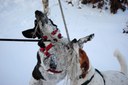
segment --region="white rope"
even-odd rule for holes
[[[67,27],[64,15],[62,7],[60,0],[58,0],[61,12],[64,24],[67,36],[69,43],[70,41],[70,39]]]

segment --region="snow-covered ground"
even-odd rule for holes
[[[84,49],[87,53],[91,62],[94,67],[100,70],[120,70],[120,68],[119,64],[117,60],[113,55],[114,50],[118,48],[125,57],[128,64],[128,35],[122,33],[122,29],[126,26],[126,22],[128,21],[128,11],[124,12],[123,12],[119,10],[117,14],[114,15],[109,13],[109,11],[103,11],[95,9],[93,9],[88,6],[83,6],[82,9],[78,9],[76,6],[72,7],[72,6],[65,3],[65,0],[62,0],[62,4],[65,16],[68,29],[69,33],[71,39],[76,38],[78,39],[82,37],[86,36],[92,33],[96,34],[95,35],[94,39],[84,45]],[[0,41],[0,85],[28,85],[29,81],[31,77],[31,73],[36,63],[36,54],[39,48],[36,42],[4,42]],[[22,35],[22,31],[33,27],[34,25],[34,18],[35,20],[34,11],[37,10],[43,10],[41,0],[0,0],[0,38],[24,38]],[[63,23],[62,18],[57,0],[49,0],[50,2],[50,11],[49,18],[51,18],[57,25],[64,37],[66,37],[66,34]],[[61,81],[58,85],[66,85],[65,81]]]

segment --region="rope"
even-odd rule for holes
[[[62,7],[60,0],[58,0],[61,12],[61,13],[63,20],[66,32],[69,43],[70,41],[70,39],[67,27],[64,15]]]
[[[26,42],[38,42],[40,40],[38,39],[34,40],[36,39],[7,39],[1,38],[0,41],[13,41]]]
[[[41,40],[39,39],[10,39],[0,38],[0,41],[12,41],[25,42],[37,42]],[[50,40],[46,40],[48,41],[43,41],[46,42],[50,42]]]

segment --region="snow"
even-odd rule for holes
[[[94,39],[91,41],[84,44],[84,49],[88,55],[91,62],[94,67],[100,70],[115,70],[119,71],[121,69],[117,60],[113,55],[114,51],[118,48],[125,57],[128,65],[128,35],[121,33],[124,31],[122,30],[126,25],[127,20],[128,22],[128,11],[123,12],[119,10],[117,14],[114,15],[109,13],[109,11],[94,9],[93,9],[88,6],[83,6],[82,9],[78,9],[77,6],[73,6],[69,5],[64,1],[66,0],[61,0],[65,17],[69,33],[71,40],[75,38],[79,39],[80,38],[88,35],[94,33],[95,35]],[[31,77],[31,73],[36,63],[36,55],[39,48],[36,42],[4,42],[0,41],[0,85],[28,85],[29,81]],[[34,11],[37,10],[42,10],[42,4],[41,0],[9,0],[0,0],[0,12],[1,10],[0,17],[0,38],[24,38],[21,33],[22,31],[33,27],[34,25],[34,18],[35,20]],[[63,23],[62,18],[57,0],[50,0],[50,9],[49,18],[50,18],[57,24],[59,29],[60,29],[63,36],[67,38]],[[57,85],[65,85],[66,81],[64,80]]]

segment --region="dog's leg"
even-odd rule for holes
[[[126,67],[128,67],[123,55],[121,54],[119,50],[115,50],[114,55],[118,60],[120,64],[121,68],[121,72],[122,72],[126,75],[128,76],[128,68]]]

